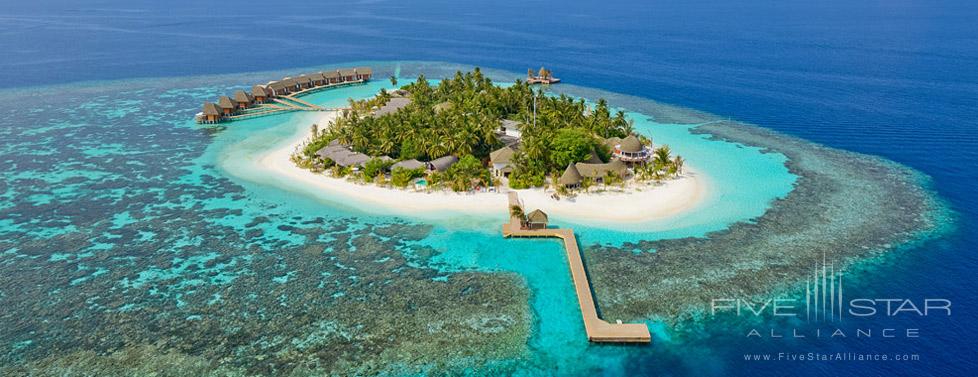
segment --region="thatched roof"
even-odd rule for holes
[[[382,116],[388,114],[393,113],[407,106],[411,103],[411,99],[402,97],[393,97],[385,104],[380,108],[373,113],[374,116]]]
[[[335,70],[333,71],[326,71],[322,72],[323,76],[328,79],[331,78],[335,79],[340,77],[340,75],[339,71]]]
[[[490,153],[490,157],[491,163],[496,164],[509,164],[516,152],[512,147],[506,146]]]
[[[343,69],[339,69],[339,72],[340,76],[354,76],[355,74],[355,70],[351,68],[341,68]]]
[[[237,102],[251,102],[253,99],[249,94],[242,90],[239,90],[234,93],[234,100]]]
[[[441,172],[446,170],[457,162],[458,158],[454,156],[444,156],[433,160],[428,163],[429,169]]]
[[[575,164],[571,163],[565,170],[565,171],[558,180],[558,183],[565,186],[571,186],[580,184],[582,181],[582,177]]]
[[[613,150],[618,147],[621,143],[621,138],[616,137],[612,137],[604,140],[604,144],[607,146],[612,150]]]
[[[202,113],[205,115],[220,115],[221,111],[219,107],[215,104],[211,102],[206,102],[203,104],[203,108]]]
[[[635,153],[642,151],[642,145],[638,138],[634,135],[630,135],[622,140],[620,144],[620,149],[622,152]]]
[[[596,151],[592,148],[589,159],[586,162],[588,163],[597,164],[604,163],[598,155]]]
[[[399,161],[391,166],[391,169],[398,168],[403,168],[409,170],[413,170],[426,167],[426,164],[415,159],[411,159],[409,160]]]
[[[220,108],[225,109],[234,109],[236,106],[232,100],[227,96],[220,96],[217,103]]]
[[[624,163],[616,159],[608,163],[597,164],[585,163],[577,163],[575,166],[580,175],[584,177],[595,178],[601,178],[606,176],[609,172],[613,172],[624,178],[627,173],[627,168]]]
[[[548,215],[544,212],[538,209],[536,209],[527,214],[527,222],[532,223],[539,223],[546,224],[548,221]]]
[[[267,92],[265,87],[260,85],[254,85],[252,88],[252,95],[255,96],[268,96],[268,92]]]
[[[372,69],[369,67],[357,67],[353,69],[359,74],[373,75],[372,74]]]

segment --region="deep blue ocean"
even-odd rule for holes
[[[977,375],[978,277],[978,195],[978,3],[971,1],[682,1],[627,1],[579,2],[503,1],[465,3],[454,1],[267,2],[253,3],[179,1],[137,2],[95,0],[82,3],[62,1],[5,2],[0,8],[0,89],[90,81],[268,71],[356,61],[444,61],[516,72],[544,65],[567,82],[647,98],[755,124],[832,147],[884,157],[923,172],[933,178],[933,189],[957,212],[956,230],[946,237],[894,255],[849,290],[884,297],[942,297],[954,302],[951,318],[881,318],[879,326],[920,328],[922,337],[822,342],[811,340],[782,343],[743,342],[733,337],[688,346],[710,350],[700,364],[689,365],[687,358],[666,357],[650,352],[647,360],[635,359],[624,368],[632,375],[696,375],[716,373],[750,376],[767,375]],[[811,351],[917,353],[922,359],[915,362],[746,362],[739,358],[745,352]]]

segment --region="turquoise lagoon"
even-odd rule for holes
[[[446,273],[469,270],[513,272],[524,278],[531,290],[534,325],[531,346],[542,354],[540,368],[547,369],[559,364],[561,370],[587,369],[596,365],[609,366],[625,360],[618,346],[595,347],[586,341],[576,298],[561,244],[550,240],[511,240],[500,237],[499,226],[507,217],[502,207],[498,216],[474,216],[461,213],[422,214],[408,221],[421,221],[434,225],[431,234],[417,243],[439,251],[432,261],[434,266]],[[671,218],[635,224],[607,224],[581,223],[559,218],[550,219],[555,225],[574,227],[582,245],[597,243],[619,246],[626,242],[702,236],[737,222],[748,221],[764,213],[772,202],[790,193],[796,178],[785,166],[786,156],[739,144],[710,139],[708,135],[690,133],[697,125],[659,123],[649,116],[634,112],[627,112],[637,131],[651,137],[656,145],[668,144],[672,150],[687,159],[687,164],[709,182],[708,196],[695,209]],[[384,221],[383,209],[293,183],[277,180],[258,169],[248,157],[289,143],[297,132],[306,132],[315,121],[315,114],[293,113],[231,123],[217,136],[199,162],[215,165],[256,200],[271,202],[305,216],[355,216],[366,221]],[[347,98],[368,98],[381,89],[392,89],[388,81],[373,81],[366,85],[322,91],[303,97],[307,101],[327,107],[340,107],[347,103]],[[657,342],[670,341],[669,330],[656,322],[648,320]]]
[[[515,276],[528,288],[531,329],[528,340],[530,355],[516,360],[499,359],[482,366],[524,370],[529,374],[556,370],[586,374],[597,368],[613,374],[630,369],[643,348],[588,344],[562,249],[556,240],[503,240],[498,231],[506,212],[484,217],[449,212],[435,216],[388,216],[380,209],[272,178],[254,167],[248,157],[279,146],[310,127],[315,115],[304,113],[284,114],[213,126],[196,125],[191,119],[201,101],[283,73],[259,73],[241,75],[87,83],[56,87],[60,96],[45,100],[36,112],[10,107],[4,113],[38,124],[34,129],[4,128],[11,169],[2,171],[6,187],[0,231],[12,240],[0,258],[9,273],[7,284],[32,284],[36,289],[16,293],[6,288],[1,292],[23,305],[39,297],[58,297],[56,309],[39,317],[61,318],[66,308],[86,308],[68,317],[83,321],[63,328],[56,320],[40,330],[25,331],[38,323],[25,317],[38,310],[17,305],[14,316],[26,318],[6,328],[7,360],[28,360],[52,356],[43,345],[100,349],[106,352],[116,349],[99,342],[86,344],[83,329],[107,331],[102,341],[113,341],[111,318],[133,314],[140,321],[161,321],[164,330],[172,314],[193,322],[222,317],[214,308],[242,303],[265,317],[265,306],[290,305],[291,295],[310,294],[339,298],[356,294],[357,266],[338,262],[319,274],[284,263],[311,241],[343,245],[353,251],[362,246],[349,238],[364,233],[382,241],[391,238],[376,229],[388,226],[423,226],[423,236],[395,241],[390,248],[407,256],[408,265],[431,269],[430,281],[443,282],[462,272],[487,272]],[[638,131],[650,136],[657,145],[668,144],[709,182],[708,195],[697,208],[673,218],[624,226],[551,219],[557,225],[574,227],[583,246],[598,244],[622,247],[638,241],[701,237],[739,222],[750,222],[791,191],[798,177],[788,172],[783,155],[694,133],[698,125],[662,123],[647,115],[628,111]],[[385,79],[362,85],[323,91],[305,96],[305,100],[329,107],[343,106],[349,98],[365,98],[390,85]],[[671,328],[648,317],[656,351],[682,355],[684,346]],[[230,289],[247,283],[269,292],[237,292]],[[180,347],[200,347],[206,353],[217,348],[188,342]],[[2,93],[6,101],[23,94],[15,90]],[[305,227],[325,227],[311,239]],[[333,277],[341,271],[353,271],[340,282]],[[158,334],[149,332],[136,338],[153,338]],[[172,335],[177,341],[193,335]],[[310,273],[319,281],[310,285]]]

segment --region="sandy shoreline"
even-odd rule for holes
[[[290,161],[290,156],[309,134],[305,127],[298,127],[297,131],[287,142],[254,157],[255,167],[267,173],[276,179],[329,195],[344,202],[348,199],[368,204],[364,210],[377,213],[426,217],[439,217],[438,213],[456,213],[505,217],[507,202],[506,189],[497,193],[458,193],[442,191],[428,193],[380,187],[314,173],[298,167]],[[631,224],[663,219],[680,214],[696,207],[706,196],[708,186],[705,178],[698,175],[695,170],[687,169],[683,177],[666,181],[660,184],[631,188],[623,192],[584,193],[574,198],[563,197],[558,201],[550,197],[552,192],[541,189],[517,190],[528,210],[538,208],[548,213],[552,220],[567,221],[578,223],[627,223]],[[316,122],[321,125],[329,123],[335,114],[326,112]]]

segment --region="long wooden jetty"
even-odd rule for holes
[[[573,230],[568,228],[562,229],[555,228],[535,229],[526,229],[523,225],[522,219],[517,216],[511,216],[510,222],[502,226],[503,237],[548,237],[559,238],[563,240],[564,245],[587,335],[589,341],[596,342],[629,343],[651,343],[651,336],[646,324],[607,323],[598,316],[589,280]],[[516,192],[509,192],[509,198],[510,208],[517,205],[522,211],[523,207]]]

